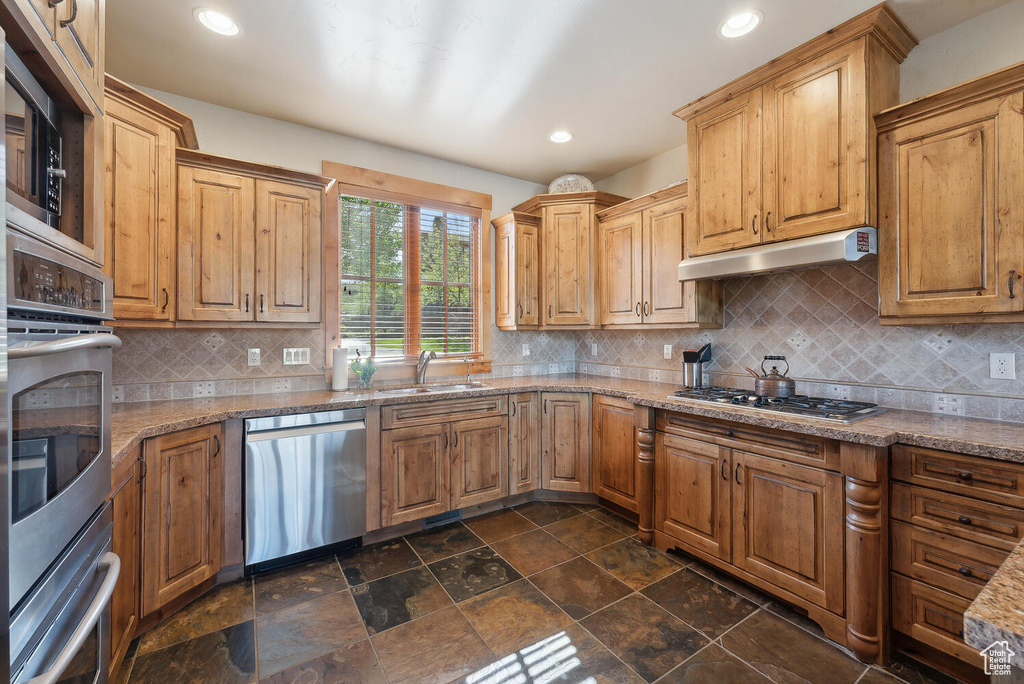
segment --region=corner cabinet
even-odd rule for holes
[[[525,330],[536,329],[540,322],[539,310],[540,288],[540,217],[520,212],[511,212],[492,221],[495,228],[495,325],[502,330]]]
[[[879,279],[881,323],[897,325],[984,322],[1024,322],[1024,66],[1017,65],[880,113],[876,118],[879,129]]]
[[[675,112],[688,123],[691,219],[688,228],[688,253],[696,256],[874,224],[876,216],[875,179],[875,130],[872,115],[899,102],[899,66],[917,41],[884,3]]]
[[[615,206],[597,213],[600,316],[601,327],[634,328],[638,327],[721,328],[723,313],[723,287],[719,281],[679,282],[677,269],[680,261],[686,258],[687,184],[683,183]]]
[[[321,320],[323,233],[322,226],[324,191],[332,181],[323,177],[188,151],[178,151],[178,321],[316,323]]]

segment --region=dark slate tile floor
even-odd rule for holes
[[[905,658],[884,669],[864,666],[823,636],[819,628],[796,611],[700,563],[641,546],[635,539],[635,526],[601,507],[535,501],[513,508],[352,551],[326,557],[218,587],[169,618],[134,643],[115,684],[268,684],[406,683],[528,684],[536,681],[611,684],[706,682],[895,684],[940,682]]]

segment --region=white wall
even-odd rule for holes
[[[687,178],[688,161],[687,156],[687,148],[684,144],[609,177],[595,184],[597,189],[632,198],[646,194]],[[686,126],[681,120],[679,126]]]
[[[317,173],[321,173],[321,161],[327,160],[452,186],[492,195],[492,217],[506,212],[513,206],[547,189],[542,185],[367,141],[251,114],[148,88],[141,89],[192,117],[196,127],[201,151],[257,162]]]

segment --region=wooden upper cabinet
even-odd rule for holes
[[[143,489],[143,559],[142,614],[147,615],[158,610],[179,596],[213,578],[221,568],[222,560],[224,491],[223,442],[222,424],[216,424],[169,434],[147,440],[142,449],[146,465]]]
[[[598,496],[634,512],[639,512],[638,491],[639,464],[635,455],[636,439],[633,424],[634,409],[632,403],[624,399],[594,395],[592,401],[592,452],[593,490]]]
[[[322,190],[273,181],[257,180],[256,185],[256,321],[318,322],[320,318],[322,279],[321,275],[322,237]]]
[[[58,46],[97,105],[103,108],[104,82],[104,0],[65,0],[56,6],[56,28],[55,38]]]
[[[449,453],[450,440],[448,423],[381,431],[381,492],[382,526],[387,526],[433,516],[450,510],[451,467]]]
[[[249,321],[254,319],[254,292],[255,234],[254,213],[255,183],[252,178],[218,171],[179,165],[179,205],[178,210],[179,258],[178,316],[180,320]]]
[[[522,393],[509,396],[509,494],[517,494],[534,490],[539,488],[540,466],[540,416],[539,395],[535,393]]]
[[[593,286],[591,279],[591,271],[595,254],[592,225],[594,220],[593,205],[580,203],[544,207],[542,220],[544,229],[543,248],[545,308],[543,319],[545,325],[587,326],[591,323]]]
[[[495,283],[495,298],[496,304],[495,321],[498,328],[503,330],[536,329],[540,322],[539,302],[540,290],[540,217],[517,212],[512,212],[491,222],[496,228]]]
[[[761,90],[757,89],[734,98],[688,121],[688,140],[692,217],[688,239],[689,256],[697,256],[759,244],[761,240],[761,176],[762,172],[761,107]]]
[[[576,492],[589,492],[591,488],[590,474],[591,448],[590,395],[581,393],[543,392],[541,396],[542,410],[541,420],[542,446],[541,475],[541,488],[549,490]]]
[[[51,0],[28,0],[29,5],[34,11],[40,20],[48,38],[53,39],[56,34],[57,11],[54,7],[50,5]]]
[[[715,311],[720,326],[721,312],[721,296],[709,291],[717,288],[712,284],[687,282],[683,283],[678,280],[678,265],[685,257],[685,227],[688,202],[685,197],[643,210],[643,280],[644,322],[648,324],[669,324],[702,320],[708,317],[698,315],[698,307]],[[698,288],[703,301],[697,302]]]
[[[879,116],[879,193],[880,197],[879,256],[880,311],[883,323],[958,322],[987,320],[1024,321],[1024,289],[1021,278],[1024,273],[1024,68],[1016,66],[890,110]]]
[[[497,500],[508,495],[508,452],[508,420],[504,415],[490,418],[456,422],[451,424],[452,462],[452,508],[457,509]]]
[[[643,319],[642,301],[644,296],[643,229],[642,212],[635,212],[599,223],[600,279],[600,321],[601,325],[641,323]]]

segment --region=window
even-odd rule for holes
[[[381,361],[408,362],[423,350],[433,350],[441,357],[485,359],[490,322],[487,280],[489,273],[484,255],[489,250],[481,230],[489,216],[490,196],[324,162],[324,173],[338,178],[338,188],[329,201],[337,205],[337,299],[329,289],[329,301],[337,302],[337,319],[328,332],[328,347],[345,346]],[[366,185],[345,181],[353,176],[365,180],[366,175],[376,180]],[[466,202],[467,198],[477,200],[476,204]]]

